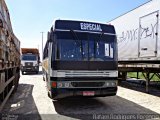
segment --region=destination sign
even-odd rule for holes
[[[86,23],[80,23],[81,29],[83,30],[96,31],[102,31],[100,24],[96,24]]]
[[[113,26],[111,25],[97,23],[91,22],[80,21],[64,20],[56,20],[55,22],[54,29],[57,30],[75,30],[86,31],[99,32],[110,33],[115,34],[115,30]]]

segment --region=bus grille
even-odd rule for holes
[[[71,82],[72,86],[75,87],[101,87],[106,83],[104,82]]]

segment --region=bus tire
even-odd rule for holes
[[[52,99],[52,98],[49,92],[48,93],[48,97]]]
[[[44,75],[43,77],[43,81],[45,81]]]

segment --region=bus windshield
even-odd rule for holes
[[[63,33],[57,34],[57,59],[67,61],[104,61],[113,60],[115,59],[114,55],[116,50],[116,43],[115,36],[113,35],[99,34],[91,33],[65,32]],[[59,35],[62,34],[64,35]]]

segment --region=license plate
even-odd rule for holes
[[[83,91],[83,96],[94,96],[95,94],[95,92],[93,91]]]

